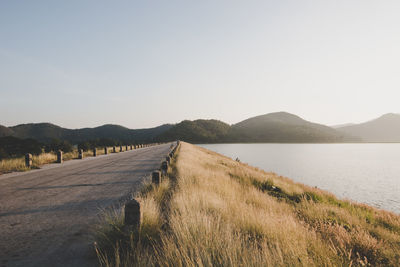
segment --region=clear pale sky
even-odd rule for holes
[[[96,1],[10,1],[0,1],[0,124],[8,126],[31,122],[51,122],[67,128],[93,127],[108,123],[120,124],[132,128],[152,127],[165,123],[175,123],[185,119],[214,118],[230,123],[235,123],[252,116],[279,111],[294,113],[308,120],[328,125],[369,120],[389,112],[400,113],[400,1],[298,1],[217,1]]]

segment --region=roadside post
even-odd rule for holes
[[[161,166],[161,170],[163,175],[166,175],[168,170],[168,163],[167,161],[163,161]]]
[[[156,185],[159,185],[161,182],[161,175],[160,171],[154,171],[152,174],[152,183]]]
[[[32,166],[32,160],[33,162],[32,158],[32,154],[28,153],[25,155],[25,166],[29,168]]]
[[[59,150],[57,152],[57,163],[63,163],[63,151]]]
[[[83,157],[83,149],[79,149],[78,152],[79,152],[78,157],[79,159],[83,159],[84,155]]]
[[[124,212],[125,214],[124,222],[125,226],[127,226],[129,230],[134,231],[138,231],[140,227],[141,220],[140,203],[134,199],[132,199],[125,204]]]

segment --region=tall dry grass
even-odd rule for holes
[[[142,203],[143,221],[139,233],[135,236],[126,235],[123,239],[113,238],[111,252],[105,253],[99,245],[100,262],[104,266],[275,266],[400,266],[400,216],[364,205],[338,199],[330,193],[293,182],[289,179],[265,172],[201,148],[185,143],[181,143],[181,148],[169,174],[171,179],[158,188],[147,185],[138,200]]]

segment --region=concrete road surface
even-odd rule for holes
[[[60,164],[47,165],[42,169],[24,173],[0,175],[0,266],[97,266],[97,259],[93,249],[93,239],[89,231],[92,224],[98,222],[98,214],[103,209],[117,203],[120,199],[129,195],[132,191],[137,190],[144,177],[148,176],[152,171],[158,168],[170,150],[170,143],[156,146],[80,160],[73,160]]]

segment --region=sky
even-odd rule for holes
[[[33,122],[49,122],[68,128],[93,127],[108,123],[118,124],[131,128],[147,128],[166,123],[176,123],[186,119],[217,119],[233,124],[250,117],[277,111],[287,111],[310,121],[331,125],[353,122],[364,122],[389,112],[400,113],[400,1],[345,0],[341,1],[285,1],[238,1],[232,0],[170,1],[86,1],[18,1],[0,0],[0,124],[8,126]]]

